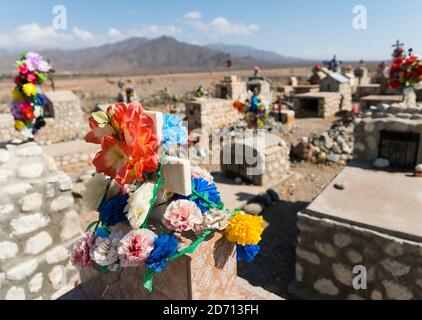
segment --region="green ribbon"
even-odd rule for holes
[[[144,275],[143,283],[143,287],[149,292],[151,293],[153,290],[153,281],[155,274],[155,272],[151,269],[147,268],[147,270]]]
[[[97,224],[97,225],[101,222],[99,221],[95,221],[91,223],[90,223],[86,229],[85,232],[86,233],[90,231],[91,231],[92,227]]]

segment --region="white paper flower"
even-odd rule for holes
[[[421,90],[422,88],[422,81],[417,83],[416,83],[414,87],[416,90]]]
[[[100,266],[105,266],[103,267],[109,266],[113,264],[118,261],[118,249],[120,241],[124,234],[120,231],[116,232],[112,232],[107,238],[102,238],[98,237],[95,242],[93,250],[91,252],[91,258],[94,262]]]
[[[204,221],[202,227],[203,230],[207,230],[214,229],[221,231],[222,231],[228,227],[229,223],[229,216],[225,211],[214,209],[209,210],[204,217]]]
[[[139,230],[134,230],[127,234],[120,242],[118,250],[119,255],[120,259],[120,264],[123,268],[130,267],[138,267],[143,265],[148,258],[150,254],[154,249],[154,240],[158,237],[155,233],[147,229],[141,229]]]
[[[125,209],[125,212],[127,212],[127,217],[132,228],[135,229],[139,229],[145,221],[146,218],[151,206],[150,202],[153,196],[153,192],[155,185],[152,183],[146,182],[135,192],[130,194],[128,204]]]
[[[196,166],[192,166],[191,169],[191,173],[192,179],[197,178],[202,178],[210,182],[214,182],[214,179],[212,175],[206,170],[200,167]]]
[[[179,200],[171,203],[167,208],[163,218],[163,224],[168,228],[175,231],[179,232],[183,232],[192,230],[196,232],[200,230],[203,222],[203,218],[200,210],[193,201],[185,200]]]
[[[99,207],[103,199],[107,189],[107,184],[108,184],[106,176],[103,174],[97,174],[92,178],[85,183],[85,189],[82,195],[83,201],[87,208],[91,210],[98,210]]]

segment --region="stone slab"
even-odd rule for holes
[[[422,241],[422,180],[402,172],[393,172],[377,171],[355,164],[355,166],[346,167],[304,211],[306,213],[361,226],[380,231],[406,239]],[[343,182],[346,186],[345,190],[338,190],[333,186]]]

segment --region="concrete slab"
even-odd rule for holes
[[[312,203],[304,212],[310,214],[385,232],[389,234],[411,240],[422,241],[422,179],[402,172],[390,172],[378,171],[356,166],[354,167],[346,167],[326,188]],[[338,190],[333,186],[338,183],[346,184],[345,190]]]
[[[372,95],[368,96],[361,98],[362,101],[367,102],[378,102],[382,101],[394,103],[402,102],[403,100],[403,96],[401,95]]]

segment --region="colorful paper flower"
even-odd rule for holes
[[[110,266],[117,262],[119,257],[118,254],[118,248],[121,238],[122,240],[123,234],[120,230],[119,232],[114,232],[110,234],[107,238],[96,238],[93,248],[91,251],[91,259],[98,265],[104,267]]]
[[[89,120],[89,125],[91,129],[91,131],[86,135],[85,139],[87,143],[101,144],[102,140],[102,138],[108,136],[112,136],[115,132],[111,125],[108,124],[101,128],[95,119],[91,116]]]
[[[110,226],[113,226],[126,220],[126,216],[124,212],[125,207],[126,207],[129,196],[126,194],[118,195],[114,196],[101,204],[99,210],[100,216],[100,220],[106,223]]]
[[[263,217],[258,217],[251,215],[245,213],[239,210],[233,217],[229,219],[229,226],[226,228],[225,233],[227,240],[235,243],[242,246],[251,245],[257,245],[261,240],[261,236],[264,230],[263,225]]]
[[[180,197],[185,198],[192,201],[196,204],[203,214],[204,214],[210,209],[214,207],[210,204],[221,205],[221,197],[219,193],[215,184],[208,181],[202,178],[193,178],[192,181],[192,189],[194,190],[193,194],[187,197]]]
[[[107,189],[108,183],[106,176],[103,174],[96,174],[93,178],[89,179],[85,184],[85,189],[82,193],[82,198],[85,205],[88,209],[93,210],[98,210],[105,195]]]
[[[16,120],[18,121],[15,121],[15,129],[19,131],[26,127],[24,122],[20,120]]]
[[[154,232],[146,229],[141,229],[139,230],[134,230],[127,234],[120,242],[118,250],[120,261],[121,267],[138,267],[143,265],[147,259],[154,248],[154,241],[157,237]]]
[[[29,97],[33,97],[37,94],[37,90],[36,86],[32,83],[27,83],[22,86],[22,90],[25,95]]]
[[[151,207],[151,200],[153,197],[153,193],[155,185],[153,183],[145,182],[135,192],[130,194],[129,199],[125,212],[127,212],[127,218],[130,224],[133,229],[139,229],[144,223],[148,213]]]
[[[146,267],[156,272],[161,272],[165,270],[167,266],[167,259],[173,256],[177,253],[178,246],[178,242],[176,238],[173,234],[161,236],[155,239],[154,244],[154,249],[149,256],[146,262]]]
[[[192,179],[199,178],[204,179],[211,183],[215,182],[214,181],[214,177],[206,170],[198,166],[191,166],[191,175]]]
[[[163,224],[170,229],[179,232],[194,231],[198,231],[200,230],[203,219],[201,212],[194,202],[187,200],[179,200],[171,203],[167,208],[163,218]]]
[[[176,115],[165,114],[163,122],[164,122],[163,127],[163,146],[167,151],[171,145],[179,144],[186,145],[188,142],[188,133],[187,128],[182,125],[183,117]]]
[[[25,62],[28,70],[31,71],[36,71],[45,72],[43,73],[50,71],[51,67],[48,62],[44,60],[42,56],[36,53],[32,52],[28,52],[26,55],[26,59]]]
[[[22,93],[19,89],[19,88],[16,87],[12,92],[12,99],[17,102],[21,102],[25,100],[25,99]]]
[[[202,227],[203,230],[210,230],[214,229],[217,230],[222,231],[228,227],[229,223],[229,216],[225,211],[216,209],[212,209],[208,211],[206,215],[204,215],[204,219]]]
[[[259,245],[247,245],[245,246],[237,245],[237,259],[238,261],[242,261],[244,260],[250,263],[251,262],[253,261],[260,251],[260,249],[261,249]]]
[[[80,270],[86,268],[92,267],[93,262],[92,261],[90,254],[91,251],[94,246],[96,240],[96,236],[95,236],[90,233],[86,233],[82,239],[76,241],[73,247],[71,255],[71,262],[73,266]]]

